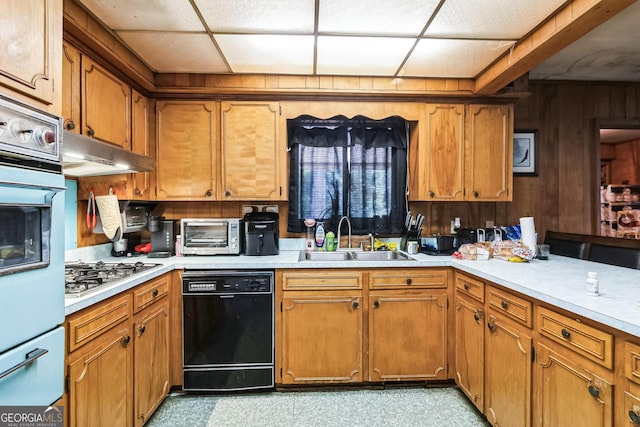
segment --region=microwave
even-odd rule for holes
[[[243,222],[241,218],[188,218],[180,221],[181,247],[183,255],[236,255],[243,252],[243,233],[242,228]]]

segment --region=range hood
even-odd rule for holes
[[[64,130],[62,143],[63,165],[63,175],[75,177],[109,175],[137,172],[146,172],[153,171],[156,165],[156,161],[150,157],[137,154],[123,149],[111,144],[100,141],[96,139]]]

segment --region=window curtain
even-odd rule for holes
[[[382,120],[374,120],[361,116],[350,119],[343,116],[337,116],[330,119],[320,119],[308,116],[303,116],[288,121],[288,139],[290,154],[290,180],[288,226],[290,232],[304,232],[303,220],[308,217],[323,221],[328,228],[334,230],[340,217],[346,214],[350,217],[354,234],[365,234],[371,232],[378,234],[393,234],[402,232],[402,224],[406,211],[406,176],[408,128],[406,121],[399,117],[392,117]]]

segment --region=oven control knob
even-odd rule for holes
[[[26,120],[20,119],[14,119],[9,122],[9,126],[11,134],[21,143],[26,143],[30,141],[33,133],[33,129],[30,129],[28,124]]]
[[[35,142],[40,146],[49,149],[51,149],[55,147],[56,138],[56,134],[50,130],[46,128],[42,127],[36,127],[34,134]]]

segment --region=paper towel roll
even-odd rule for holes
[[[103,196],[96,196],[95,198],[104,234],[109,239],[114,242],[120,240],[122,236],[122,218],[120,212],[118,200],[116,195],[107,195]]]
[[[535,254],[537,242],[537,234],[535,230],[534,219],[533,217],[520,217],[520,223],[522,240],[523,244],[527,246]]]

